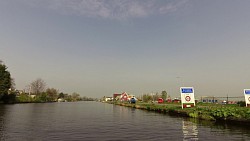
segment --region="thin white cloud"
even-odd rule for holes
[[[114,19],[118,20],[125,19],[145,17],[152,15],[163,14],[167,14],[171,12],[175,11],[184,6],[185,6],[188,0],[35,0],[37,1],[30,0],[26,0],[27,2],[33,6],[43,7],[46,8],[55,10],[65,14],[73,14],[88,17],[108,19]]]
[[[177,10],[179,9],[177,8],[181,8],[181,7],[186,5],[188,1],[189,0],[181,0],[179,1],[175,2],[177,3],[170,3],[166,5],[161,5],[163,6],[159,7],[159,13],[164,14],[171,12],[173,12]]]

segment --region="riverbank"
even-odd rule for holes
[[[250,108],[242,107],[240,107],[236,105],[226,105],[206,104],[208,105],[199,104],[198,103],[196,107],[182,109],[180,104],[171,104],[173,103],[167,104],[147,103],[138,103],[134,104],[126,103],[113,102],[109,103],[112,104],[129,107],[144,110],[173,115],[198,119],[203,120],[219,121],[234,122],[238,124],[246,124],[250,125]]]

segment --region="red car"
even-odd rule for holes
[[[163,98],[159,98],[158,101],[158,103],[163,103],[164,102]]]

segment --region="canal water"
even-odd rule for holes
[[[0,141],[48,141],[54,140],[67,141],[99,141],[125,141],[129,140],[148,141],[172,140],[181,141],[186,140],[194,141],[199,140],[203,141],[208,140],[218,141],[227,140],[250,140],[250,128],[244,126],[221,124],[223,123],[206,122],[202,122],[195,120],[188,119],[180,117],[170,116],[166,114],[162,114],[136,109],[109,104],[96,102],[67,102],[63,103],[24,104],[0,105]]]

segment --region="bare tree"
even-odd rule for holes
[[[45,91],[46,83],[40,78],[37,79],[30,84],[31,92],[36,95],[37,95]]]
[[[75,92],[73,93],[72,94],[72,100],[74,101],[78,101],[80,98],[80,94],[79,94]]]

